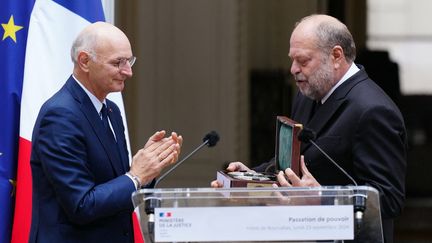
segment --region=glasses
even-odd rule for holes
[[[136,57],[134,56],[129,57],[131,58],[119,58],[109,61],[108,63],[115,67],[116,67],[121,70],[121,69],[125,69],[127,66],[128,63],[131,68],[133,66],[136,60]],[[91,55],[102,57],[106,58],[107,57],[98,54],[92,53],[88,53]]]
[[[124,69],[125,68],[127,63],[128,63],[131,68],[134,64],[136,60],[136,58],[137,57],[133,56],[129,58],[121,58],[116,60],[116,62],[112,63],[112,64],[116,66],[120,69]]]

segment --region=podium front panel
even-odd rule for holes
[[[144,238],[147,243],[154,242],[301,242],[357,242],[383,242],[378,192],[374,188],[368,187],[318,187],[316,188],[179,188],[157,189],[144,189],[134,192],[132,198]],[[365,199],[365,209],[362,219],[359,223],[354,220],[354,203],[357,196]]]

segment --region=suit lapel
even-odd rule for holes
[[[71,77],[67,82],[68,89],[69,89],[74,97],[80,104],[81,110],[87,119],[94,131],[109,158],[112,167],[115,174],[119,175],[125,173],[118,151],[116,143],[110,138],[108,136],[100,118],[99,113],[94,107],[90,99],[82,88],[77,84],[75,80]]]
[[[332,100],[328,99],[312,116],[309,122],[307,122],[305,126],[315,132],[317,137],[319,137],[332,117],[333,117],[335,113],[344,102],[344,99],[338,100]],[[311,105],[304,106],[306,107],[308,112],[305,112],[305,116],[310,116],[313,108],[313,101],[311,101]],[[311,145],[311,143],[302,143],[301,148],[302,155]]]
[[[316,132],[317,138],[323,133],[325,128],[335,114],[339,109],[345,105],[346,101],[346,96],[352,89],[354,87],[361,82],[367,79],[368,77],[363,67],[359,65],[360,69],[358,72],[347,80],[334,91],[328,99],[313,116],[309,121],[305,123],[306,127]],[[304,117],[309,117],[312,111],[313,101],[303,96],[300,102],[304,102],[303,108],[305,113],[302,117],[303,122],[306,121]],[[302,143],[302,147],[301,152],[303,153],[312,145],[309,143]]]
[[[312,118],[306,126],[316,132],[317,136],[318,136],[329,121],[333,116],[334,114],[344,102],[344,98],[339,100],[327,100],[313,116]]]
[[[126,142],[123,127],[123,122],[121,118],[121,116],[116,116],[111,108],[114,104],[114,103],[109,100],[107,100],[108,108],[108,113],[116,138],[117,141],[116,146],[119,152],[119,154],[124,173],[129,170],[129,159],[128,155]]]

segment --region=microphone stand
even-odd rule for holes
[[[355,188],[353,197],[354,217],[355,225],[357,233],[358,234],[361,228],[364,211],[366,210],[366,203],[367,195],[363,192],[362,192]],[[351,180],[356,187],[357,189],[358,185],[357,182],[337,163],[323,150],[310,138],[309,137],[309,142],[315,146],[326,158],[330,161],[346,176]]]
[[[310,142],[329,160],[341,171],[351,180],[356,187],[358,186],[357,182],[337,163],[323,150],[312,140],[310,138],[309,142]]]
[[[145,211],[148,216],[148,221],[147,226],[148,232],[150,239],[151,243],[154,242],[154,221],[155,223],[154,209],[160,207],[161,205],[161,201],[159,198],[153,197],[148,197],[145,201]]]
[[[154,185],[155,188],[160,181],[161,181],[169,174],[186,160],[194,154],[204,146],[208,144],[209,140],[207,139],[200,145],[185,157],[179,162],[177,163],[173,166],[170,169],[157,179]]]
[[[153,187],[155,188],[158,184],[161,181],[169,174],[180,165],[199,150],[206,145],[209,147],[214,147],[219,140],[219,135],[214,131],[209,132],[203,139],[203,143],[201,144],[186,156],[167,171],[156,180]],[[161,201],[159,198],[151,196],[150,194],[146,196],[147,200],[145,200],[145,211],[148,216],[148,222],[147,226],[150,237],[151,242],[154,242],[154,226],[155,220],[154,209],[161,206]]]

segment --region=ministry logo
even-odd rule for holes
[[[172,217],[172,213],[170,212],[160,212],[159,215],[160,218],[168,218]]]

